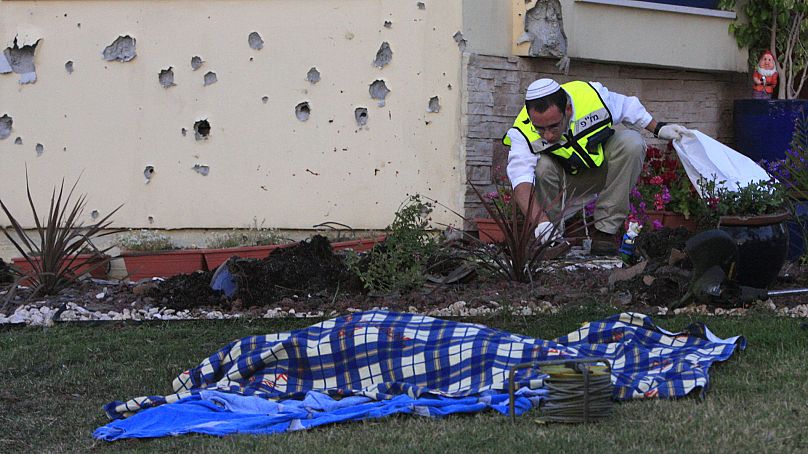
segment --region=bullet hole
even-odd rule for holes
[[[354,39],[355,36],[353,32],[347,31],[344,35],[344,36],[347,40],[351,40]]]
[[[191,58],[191,67],[193,71],[197,70],[203,65],[204,61],[199,56],[195,56]]]
[[[98,218],[99,216],[99,211],[97,210],[92,210],[90,214],[91,218],[94,220]]]
[[[14,143],[17,145],[22,145],[23,143],[22,139],[21,137],[17,137]]]
[[[155,172],[155,168],[151,165],[146,165],[143,172],[145,179],[145,184],[149,184],[149,183]]]
[[[390,91],[383,80],[375,80],[369,87],[369,92],[372,98],[379,100],[378,106],[382,107],[385,103],[385,99],[387,95]]]
[[[209,71],[204,76],[204,86],[212,85],[213,84],[217,82],[217,76],[215,72]]]
[[[467,42],[463,37],[462,33],[458,30],[453,36],[453,38],[458,45],[459,48],[461,52],[465,50]]]
[[[426,6],[424,2],[417,2],[417,5],[418,9],[423,10],[425,10]]]
[[[0,140],[6,139],[10,136],[12,129],[13,122],[13,118],[5,114],[0,118]]]
[[[261,50],[264,45],[264,41],[258,32],[251,32],[248,37],[248,42],[250,47],[255,50]]]
[[[211,131],[211,127],[209,122],[205,119],[194,122],[194,126],[195,136],[196,140],[206,140],[209,136]]]
[[[452,90],[452,85],[450,84],[448,84],[447,87],[448,90]]]
[[[147,218],[149,224],[154,224],[155,220],[154,216],[153,215],[149,215]]]
[[[433,113],[437,113],[440,111],[439,96],[435,96],[430,98],[428,105],[427,112]]]
[[[40,143],[39,143],[35,146],[35,150],[37,154],[37,156],[41,156],[44,152],[44,146]]]
[[[195,165],[191,168],[198,173],[203,176],[207,176],[209,173],[209,166],[201,164],[193,164]]]
[[[389,29],[390,28],[392,27],[392,22],[390,21],[384,21],[384,27]]]
[[[181,128],[181,133],[183,137],[187,136],[187,129],[185,128]]]
[[[73,61],[67,61],[65,64],[65,70],[66,70],[68,74],[72,74],[74,70],[74,65]]]
[[[357,107],[355,110],[355,119],[357,124],[361,127],[366,125],[368,120],[368,112],[367,108],[363,107]]]
[[[319,82],[321,78],[320,76],[320,72],[315,68],[317,67],[311,67],[307,74],[307,79],[310,83],[315,84]]]
[[[296,106],[295,110],[295,114],[298,120],[303,121],[308,121],[310,114],[310,108],[308,102],[301,102]]]
[[[169,88],[176,85],[174,82],[174,78],[173,67],[168,67],[170,68],[161,70],[158,76],[159,83],[165,88]]]
[[[392,58],[392,51],[390,47],[388,42],[383,42],[376,54],[375,60],[373,61],[373,65],[377,67],[382,68],[388,64],[389,64]]]
[[[136,57],[136,40],[127,34],[126,36],[120,36],[111,44],[104,49],[103,54],[104,60],[109,61],[129,62]]]
[[[268,103],[269,98],[267,97],[269,96],[263,96],[261,99],[264,104]]]
[[[39,39],[33,44],[20,47],[15,36],[12,46],[5,49],[0,56],[0,74],[3,74],[12,72],[20,75],[19,84],[32,84],[36,82],[37,78],[34,61],[34,56],[36,48],[39,42]]]

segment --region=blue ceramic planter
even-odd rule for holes
[[[757,162],[763,159],[770,161],[783,159],[792,139],[795,121],[800,115],[808,114],[808,100],[803,99],[785,100],[771,100],[743,99],[734,101],[733,121],[734,129],[735,149]]]

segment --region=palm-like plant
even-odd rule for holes
[[[504,210],[501,206],[488,201],[475,185],[469,181],[470,185],[486,210],[490,218],[494,220],[503,233],[505,238],[503,242],[490,245],[477,241],[478,245],[471,250],[472,255],[485,267],[510,281],[529,282],[533,281],[533,273],[543,261],[551,257],[557,250],[552,247],[553,241],[541,241],[535,237],[534,230],[536,226],[523,216],[514,196],[508,201],[511,205],[509,210]],[[532,212],[536,202],[535,189],[532,189],[527,212]],[[550,237],[554,237],[558,228],[557,223],[553,221],[553,231]],[[560,193],[550,204],[555,204],[561,197]],[[545,207],[539,207],[543,212]]]
[[[86,203],[86,194],[79,195],[71,205],[71,199],[78,182],[78,178],[64,199],[64,179],[62,180],[57,196],[56,188],[53,189],[47,216],[41,220],[32,197],[26,168],[26,188],[28,200],[35,224],[35,235],[29,235],[23,227],[11,213],[5,203],[0,198],[0,207],[8,218],[17,238],[11,235],[6,228],[2,228],[3,233],[28,262],[33,270],[27,273],[19,272],[18,282],[25,280],[31,282],[34,289],[32,296],[55,293],[69,285],[78,278],[78,268],[87,269],[87,262],[81,263],[76,262],[76,254],[88,251],[95,256],[91,261],[90,269],[106,266],[110,260],[105,254],[111,247],[99,250],[93,243],[94,239],[119,232],[115,230],[105,231],[111,224],[110,217],[122,207],[122,204],[96,223],[86,226],[79,219],[83,213]]]

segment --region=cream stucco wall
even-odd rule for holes
[[[743,72],[747,72],[747,52],[738,48],[734,37],[729,34],[728,26],[734,19],[734,13],[671,6],[631,0],[561,0],[563,23],[568,42],[568,53],[571,58],[631,64],[652,65],[689,69]],[[529,43],[515,44],[524,30],[524,13],[536,5],[537,0],[512,0],[514,14],[512,39],[514,55],[528,55]]]
[[[39,40],[35,56],[37,83],[21,85],[17,74],[0,74],[0,114],[14,118],[11,137],[0,141],[0,195],[14,213],[28,213],[24,192],[26,164],[37,200],[44,204],[53,185],[64,178],[71,183],[82,173],[79,191],[88,193],[87,222],[93,209],[103,216],[120,203],[126,204],[114,218],[116,226],[163,228],[225,228],[249,226],[256,218],[268,227],[304,229],[325,221],[338,221],[359,229],[383,228],[407,194],[421,192],[462,213],[465,180],[460,126],[462,53],[452,36],[462,29],[462,0],[426,1],[426,8],[396,0],[48,1],[0,0],[0,42],[9,47],[15,38]],[[136,38],[137,58],[127,63],[102,60],[102,50],[123,34]],[[382,79],[390,90],[383,107],[369,95],[369,84]],[[372,65],[377,51],[386,40],[393,51],[391,63],[381,69]],[[193,124],[206,118],[212,126],[209,140],[194,139]],[[158,83],[158,72],[172,66],[176,85],[166,89]],[[295,105],[308,101],[312,113],[305,123],[296,118]],[[368,125],[359,128],[353,114],[356,107],[368,108]],[[256,30],[266,43],[260,51],[248,46],[248,35]],[[439,209],[435,222],[458,223],[456,216]],[[315,66],[322,76],[316,85],[307,81],[307,72]],[[214,71],[219,82],[203,87],[203,74]],[[426,112],[432,96],[439,96],[440,112]],[[206,62],[195,72],[189,62],[196,55]],[[191,169],[196,164],[210,166],[206,177]],[[147,164],[156,170],[148,185],[143,174]],[[74,73],[65,71],[66,61],[73,61]],[[43,144],[44,152],[38,155],[36,145]],[[8,224],[0,214],[0,225]]]

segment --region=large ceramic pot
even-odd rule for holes
[[[783,159],[792,139],[796,119],[801,115],[808,112],[808,99],[779,100],[740,99],[734,101],[733,119],[735,148],[740,152],[755,161],[763,159],[771,161]]]
[[[738,248],[738,258],[735,275],[735,280],[741,285],[749,286],[757,288],[765,288],[772,283],[777,276],[786,259],[788,247],[788,231],[786,222],[790,215],[786,213],[746,217],[732,216],[720,217],[719,228],[729,234],[735,242]]]

